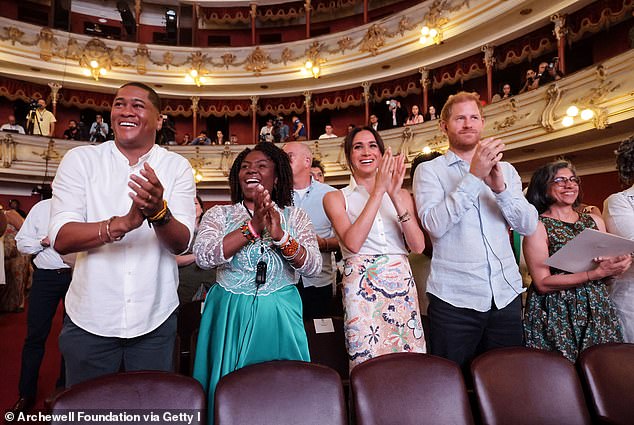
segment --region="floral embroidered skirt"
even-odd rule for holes
[[[407,257],[403,255],[356,255],[345,260],[343,283],[343,302],[345,313],[345,324],[346,344],[349,357],[350,369],[368,359],[385,354],[397,352],[426,352],[426,348],[418,302],[417,291]]]

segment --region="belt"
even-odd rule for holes
[[[64,274],[70,274],[72,273],[72,269],[70,268],[50,269],[43,269],[35,267],[35,271],[36,270],[47,272],[55,273],[59,275]]]

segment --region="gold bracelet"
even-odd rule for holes
[[[153,216],[147,218],[150,222],[154,221],[158,221],[162,219],[165,215],[167,212],[167,201],[163,199],[163,208]]]
[[[109,243],[117,241],[120,241],[125,235],[125,233],[120,236],[116,238],[114,238],[111,234],[110,229],[110,225],[112,221],[116,218],[118,218],[118,216],[113,216],[107,220],[106,223],[106,234],[109,240]]]
[[[98,232],[98,236],[101,242],[105,244],[109,242],[103,240],[102,233],[102,226],[104,222],[105,221],[100,221],[99,224]]]

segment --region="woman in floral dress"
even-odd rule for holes
[[[525,341],[527,346],[561,353],[574,363],[581,351],[593,345],[610,342],[622,342],[622,331],[613,305],[609,298],[606,283],[608,277],[620,275],[629,268],[632,258],[628,255],[613,257],[600,257],[595,259],[596,266],[591,270],[575,273],[570,273],[548,267],[544,261],[586,228],[596,229],[605,232],[604,221],[598,215],[576,212],[580,199],[579,180],[572,165],[566,161],[557,161],[545,165],[535,172],[528,188],[527,197],[540,213],[540,222],[534,234],[524,238],[524,254],[533,282],[529,290],[525,314]]]
[[[358,364],[373,357],[394,352],[426,352],[416,288],[407,257],[408,248],[419,254],[424,248],[424,236],[417,222],[413,200],[407,190],[401,188],[405,172],[404,155],[393,156],[390,148],[385,149],[382,139],[371,127],[355,128],[346,138],[344,147],[348,164],[352,172],[350,185],[341,190],[328,193],[324,198],[325,210],[337,234],[345,261],[343,283],[343,295],[346,341],[351,369]]]

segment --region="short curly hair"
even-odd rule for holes
[[[560,159],[546,164],[537,169],[532,176],[527,190],[526,197],[531,204],[535,206],[539,214],[544,213],[555,201],[548,194],[548,186],[559,170],[567,167],[576,177],[576,170],[572,163],[566,160]],[[577,198],[573,204],[573,208],[579,207],[582,197],[581,187],[579,187],[579,192]]]
[[[616,152],[617,157],[616,162],[619,178],[623,184],[629,186],[634,183],[634,136],[630,136],[629,138],[621,142]]]
[[[233,203],[241,202],[244,198],[239,179],[240,170],[242,163],[248,154],[253,151],[260,151],[273,161],[277,178],[277,182],[272,191],[271,198],[281,209],[293,205],[293,179],[292,170],[288,156],[284,151],[276,146],[272,143],[261,143],[256,145],[253,149],[247,148],[238,154],[231,168],[229,176],[229,181],[231,193],[231,198]]]

